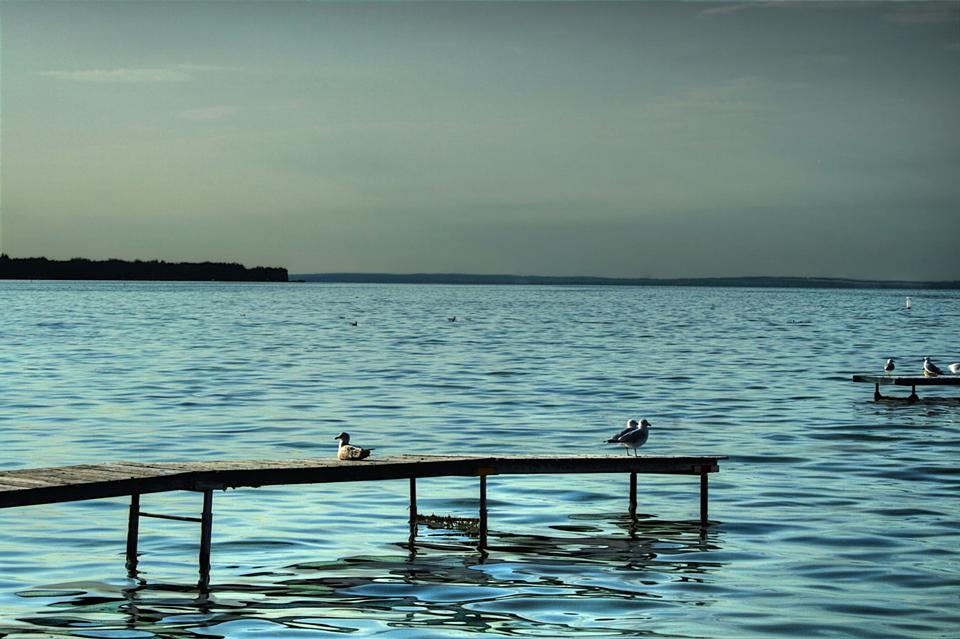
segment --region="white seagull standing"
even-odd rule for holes
[[[923,372],[924,376],[930,377],[934,377],[938,376],[942,374],[942,370],[938,367],[931,361],[929,357],[924,358]]]
[[[626,427],[611,438],[612,439],[607,440],[607,443],[618,443],[621,437],[640,427],[640,422],[637,420],[631,418],[626,421]]]
[[[952,363],[948,365],[948,369],[949,369],[951,373],[955,375],[960,374],[960,363]]]
[[[337,458],[344,461],[351,460],[360,460],[364,459],[370,455],[372,448],[368,449],[348,444],[351,438],[347,432],[342,432],[333,439],[340,441],[337,454]]]
[[[637,456],[636,449],[644,444],[648,440],[650,424],[646,419],[642,419],[638,422],[632,418],[627,421],[627,427],[606,442],[609,443],[618,443],[624,446],[627,450],[628,456],[630,448],[634,450],[634,455]]]
[[[894,371],[895,367],[894,358],[889,358],[886,362],[884,368],[885,373],[890,374]]]

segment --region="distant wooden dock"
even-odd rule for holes
[[[853,375],[852,381],[875,384],[874,400],[879,401],[883,399],[900,399],[889,396],[885,396],[880,393],[880,385],[911,386],[911,394],[905,400],[911,402],[918,401],[919,397],[916,392],[916,386],[960,386],[960,376],[945,375],[934,377],[919,376],[873,375]]]
[[[362,481],[408,480],[410,492],[410,544],[414,543],[417,531],[416,482],[418,478],[461,476],[479,478],[479,549],[484,550],[487,544],[487,477],[493,475],[610,473],[629,473],[629,513],[636,515],[637,474],[695,475],[700,477],[700,524],[708,526],[708,475],[719,471],[720,456],[671,457],[667,456],[529,456],[501,457],[420,455],[389,457],[352,462],[325,459],[162,463],[121,462],[0,471],[0,508],[130,496],[125,564],[131,575],[136,574],[138,556],[139,518],[146,517],[201,523],[199,560],[200,586],[205,589],[209,584],[213,491],[232,488]],[[195,517],[150,513],[140,509],[140,495],[170,491],[195,491],[203,494],[201,516]]]

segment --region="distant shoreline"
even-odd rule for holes
[[[0,255],[0,279],[110,280],[167,281],[207,281],[288,282],[288,274],[286,268],[266,267],[248,268],[236,263],[201,262],[203,263],[152,261],[131,261],[112,259],[99,261],[80,258],[60,261],[43,258],[11,258],[6,255]]]
[[[283,267],[246,267],[237,263],[207,262],[176,262],[108,259],[94,260],[75,258],[68,260],[52,260],[45,258],[13,258],[0,254],[0,279],[124,280],[129,281],[203,281],[347,283],[356,284],[429,284],[521,286],[527,285],[576,286],[635,286],[714,287],[860,289],[960,290],[960,280],[935,281],[866,280],[845,278],[753,276],[748,277],[684,278],[618,278],[612,277],[445,273],[358,273],[354,272],[291,274]]]
[[[819,288],[902,289],[951,290],[960,289],[960,281],[896,281],[809,277],[731,277],[709,278],[622,278],[575,276],[539,276],[463,274],[457,273],[425,273],[403,274],[379,273],[319,273],[315,274],[294,274],[290,276],[291,281],[334,283],[370,283],[494,285],[614,286],[675,286],[700,287]]]

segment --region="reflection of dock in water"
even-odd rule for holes
[[[636,474],[696,475],[700,477],[700,525],[708,526],[708,474],[719,471],[719,461],[725,456],[520,456],[502,457],[429,455],[425,456],[399,456],[351,463],[334,460],[248,461],[162,463],[121,462],[46,468],[0,471],[0,508],[130,496],[126,557],[128,571],[136,574],[140,516],[201,523],[199,563],[201,588],[209,584],[213,491],[245,487],[407,479],[410,487],[410,544],[414,543],[417,531],[416,480],[420,478],[462,476],[479,478],[479,512],[478,547],[484,551],[487,546],[487,477],[491,475],[619,473],[629,474],[629,515],[636,517]],[[204,496],[201,517],[194,517],[149,513],[140,509],[140,495],[181,490],[200,492]]]

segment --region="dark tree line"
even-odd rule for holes
[[[225,263],[205,262],[199,263],[154,261],[130,261],[114,259],[98,261],[82,258],[60,261],[43,258],[11,258],[6,255],[0,255],[0,279],[136,280],[207,281],[240,281],[285,282],[289,280],[286,268],[264,267],[247,268],[237,263]]]

